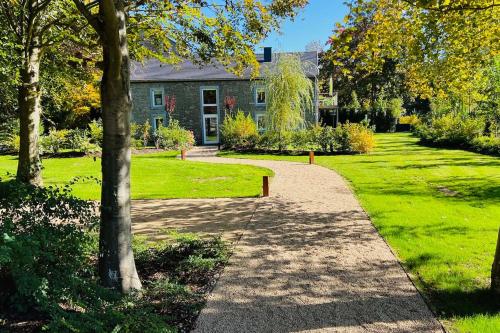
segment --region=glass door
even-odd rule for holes
[[[203,144],[215,144],[219,143],[219,132],[218,125],[219,121],[218,98],[218,93],[217,88],[203,88],[201,92],[203,122],[202,126],[203,138]]]
[[[203,116],[204,120],[204,132],[203,130],[204,138],[204,143],[207,144],[214,144],[219,142],[218,127],[218,116],[215,114],[209,114]]]

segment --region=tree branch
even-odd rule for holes
[[[10,28],[17,38],[17,42],[22,42],[22,39],[20,34],[18,30],[18,26],[15,22],[13,13],[11,11],[9,6],[3,2],[1,2],[0,5],[0,12],[2,12],[6,18],[8,24]]]
[[[500,2],[496,3],[495,1],[487,5],[481,6],[475,6],[463,4],[461,5],[453,5],[452,3],[447,5],[428,6],[424,6],[420,5],[415,1],[411,0],[401,0],[404,2],[412,6],[427,10],[434,11],[438,11],[444,13],[454,11],[479,11],[491,9],[495,7],[500,7]]]
[[[102,33],[102,28],[101,23],[97,15],[92,14],[88,6],[91,5],[90,8],[92,8],[96,5],[95,3],[99,4],[99,1],[95,1],[91,3],[86,5],[82,0],[73,0],[77,8],[81,13],[87,20],[89,23],[100,36]]]

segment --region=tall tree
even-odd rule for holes
[[[127,293],[134,289],[140,289],[141,285],[135,266],[131,242],[130,191],[130,128],[131,100],[129,74],[130,58],[129,50],[135,58],[154,57],[166,62],[175,62],[186,56],[199,63],[209,62],[214,58],[235,73],[242,73],[245,68],[253,66],[253,72],[257,73],[258,63],[253,51],[253,46],[264,38],[272,28],[278,27],[280,19],[294,15],[297,8],[305,5],[308,0],[274,0],[266,4],[258,0],[226,0],[222,5],[220,1],[181,0],[166,1],[158,0],[129,1],[125,0],[73,0],[79,10],[99,35],[103,54],[103,76],[101,82],[101,102],[104,132],[102,159],[102,178],[99,271],[102,284]]]
[[[14,45],[4,44],[0,46],[5,53],[5,47],[16,50],[13,56],[17,61],[14,66],[18,73],[15,78],[18,88],[18,100],[20,131],[20,145],[17,178],[21,181],[37,185],[42,185],[41,168],[38,143],[41,106],[40,66],[45,50],[61,42],[74,39],[75,31],[81,33],[82,27],[77,25],[78,17],[73,15],[69,0],[7,0],[0,2],[0,20],[4,21],[8,38]]]
[[[353,103],[351,92],[356,91],[358,98],[372,110],[378,96],[383,90],[388,98],[404,97],[410,103],[410,98],[406,86],[404,73],[397,68],[401,61],[399,55],[395,55],[391,58],[377,55],[376,50],[367,50],[363,53],[361,47],[366,41],[370,30],[374,25],[374,17],[376,10],[376,4],[369,2],[358,2],[349,5],[350,10],[342,23],[337,23],[328,42],[329,48],[321,60],[323,69],[320,74],[324,80],[331,75],[333,76],[333,89],[339,92],[339,106],[344,107]]]
[[[277,134],[279,139],[279,150],[283,149],[282,139],[286,132],[294,130],[304,123],[305,119],[305,112],[313,109],[312,97],[314,92],[312,81],[306,76],[304,66],[298,56],[288,54],[284,54],[278,58],[275,66],[265,74],[264,80],[266,89],[266,126],[268,130]]]

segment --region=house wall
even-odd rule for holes
[[[176,106],[173,114],[173,118],[179,120],[180,124],[185,128],[193,131],[197,144],[204,144],[202,137],[202,125],[201,92],[202,87],[216,87],[218,91],[219,125],[221,124],[224,118],[224,96],[234,96],[236,100],[235,110],[240,109],[246,113],[250,113],[255,121],[257,113],[265,113],[265,106],[256,105],[255,100],[255,89],[259,86],[258,82],[246,80],[230,80],[226,81],[194,81],[172,82],[132,82],[131,87],[133,102],[133,106],[132,121],[138,123],[150,122],[154,129],[154,119],[161,116],[165,122],[167,117],[164,107],[152,107],[151,89],[156,88],[163,89],[165,95],[175,95],[176,99]],[[314,121],[313,117],[307,121]]]

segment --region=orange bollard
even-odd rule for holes
[[[315,152],[311,151],[309,153],[309,164],[314,164],[314,153]]]
[[[183,149],[181,151],[181,158],[182,160],[186,160],[186,151],[187,150]]]
[[[269,176],[263,176],[263,197],[268,197],[269,195]]]

